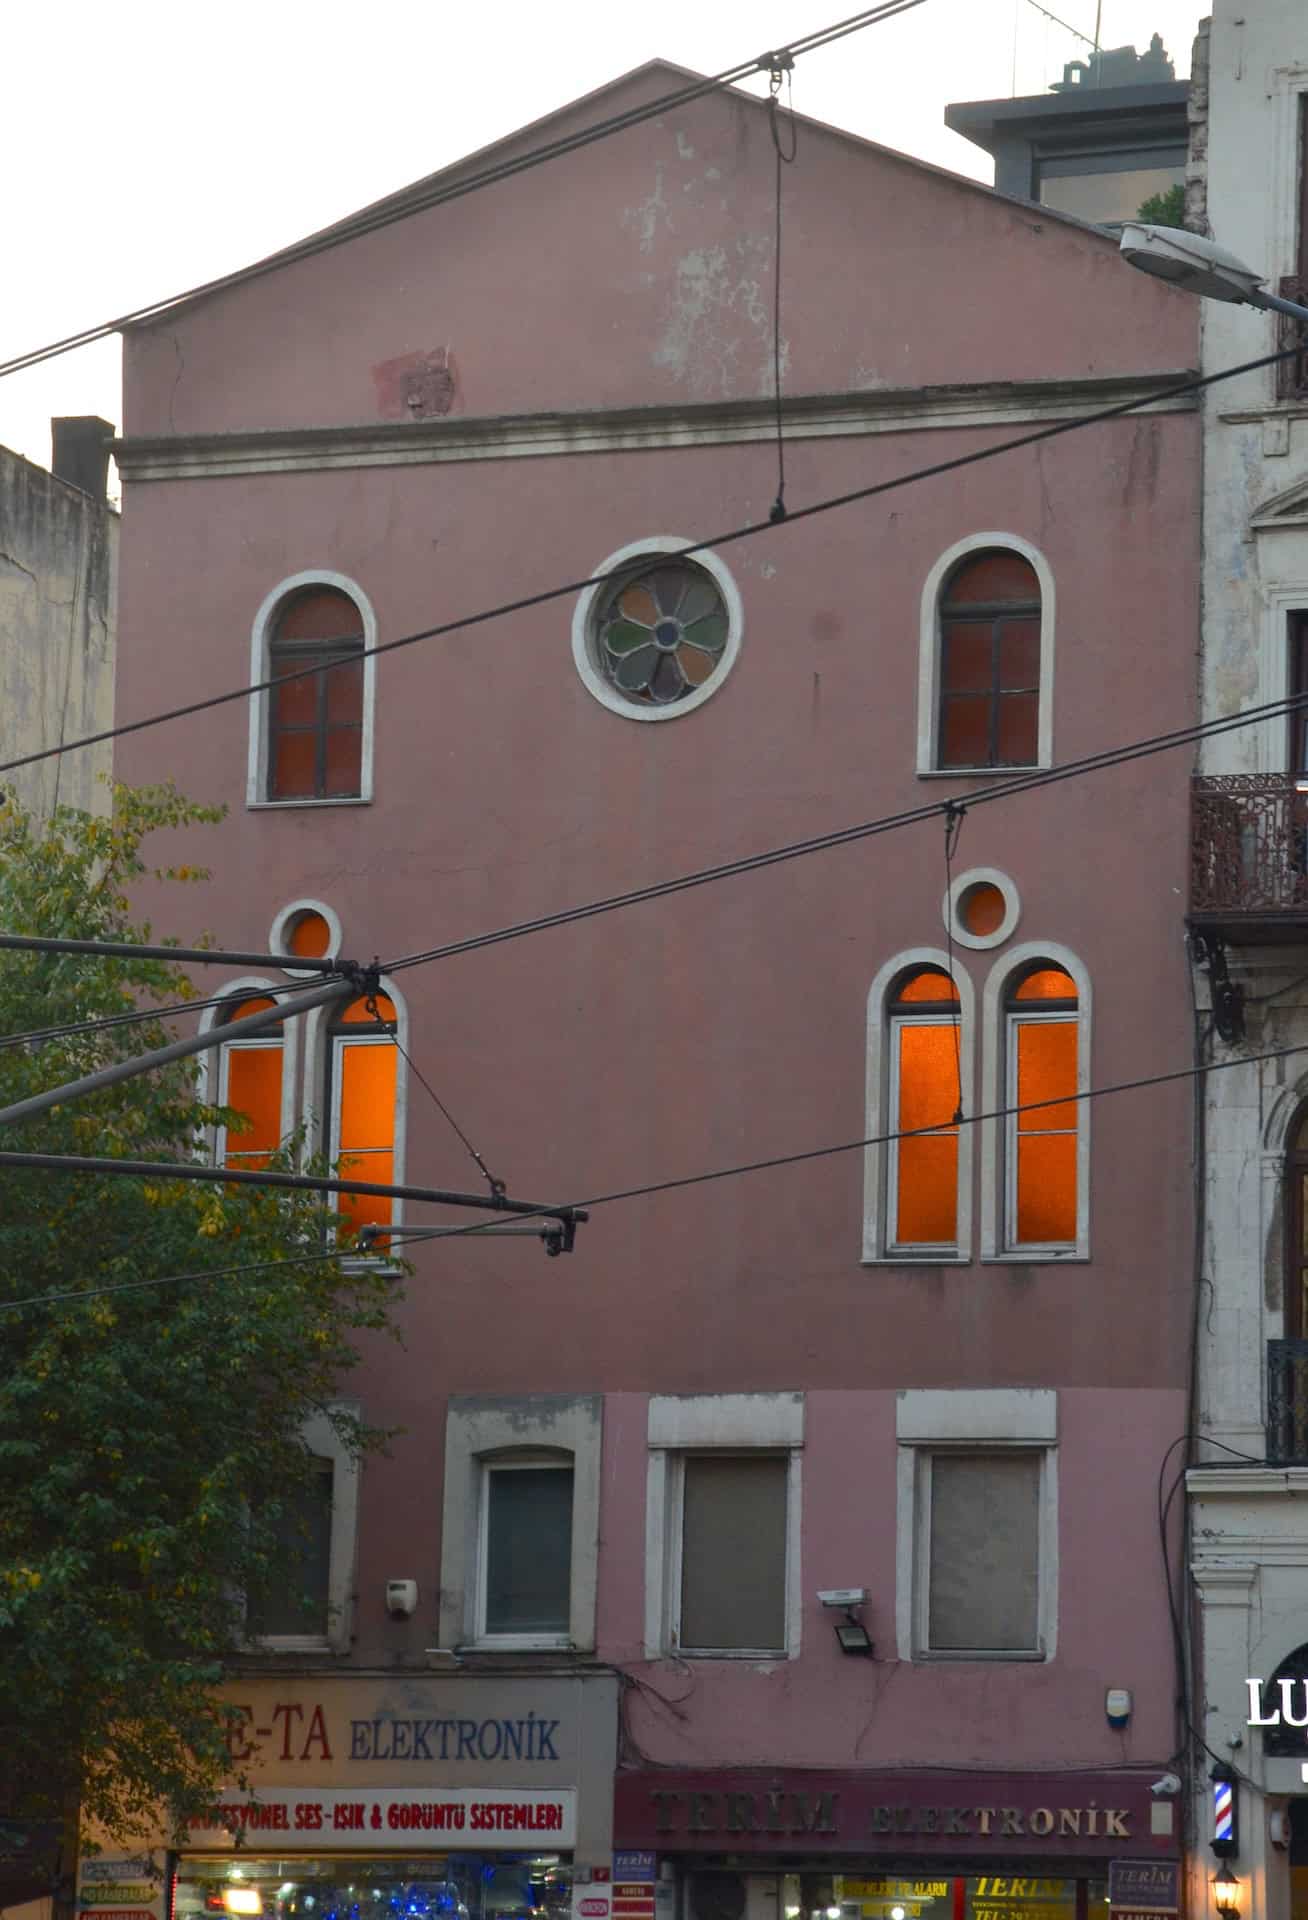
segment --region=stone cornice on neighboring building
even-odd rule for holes
[[[211,434],[124,438],[113,447],[124,481],[212,478],[378,466],[382,467],[743,444],[770,440],[776,433],[775,403],[761,398],[741,401],[455,418],[429,421]],[[1184,370],[1063,380],[879,389],[792,397],[782,407],[787,439],[855,438],[883,433],[1052,424],[1159,393],[1159,398],[1137,408],[1140,413],[1194,410],[1195,394],[1168,395],[1166,390],[1197,376]]]

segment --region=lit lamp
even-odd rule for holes
[[[1224,1861],[1211,1883],[1213,1892],[1215,1910],[1220,1920],[1240,1920],[1240,1889],[1238,1881],[1232,1872],[1229,1862]]]

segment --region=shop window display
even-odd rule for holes
[[[497,1853],[492,1855],[461,1853],[413,1859],[350,1858],[278,1859],[244,1857],[238,1865],[225,1858],[186,1857],[178,1864],[172,1913],[175,1920],[379,1920],[570,1920],[572,1873],[570,1861],[558,1854]]]

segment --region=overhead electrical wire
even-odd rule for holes
[[[770,72],[777,59],[797,58],[922,4],[924,0],[881,0],[879,4],[802,37],[777,50],[760,54],[660,97],[459,179],[412,191],[403,189],[365,210],[252,263],[0,363],[0,378],[163,316],[186,303],[246,283],[410,217],[524,173],[757,74]]]
[[[819,515],[869,500],[927,479],[934,478],[1186,395],[1287,359],[1301,350],[1295,345],[1210,374],[1195,377],[1072,419],[1056,422],[995,445],[984,447],[788,511],[785,519],[750,522],[658,556],[658,564],[793,527]],[[239,701],[301,679],[307,679],[430,640],[463,631],[575,595],[590,588],[630,576],[630,565],[622,565],[506,602],[323,662],[318,666],[259,680],[57,745],[35,750],[0,763],[0,777],[73,751],[99,745]]]

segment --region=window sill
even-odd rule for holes
[[[459,1645],[453,1650],[457,1655],[535,1653],[570,1654],[577,1651],[574,1641],[565,1636],[547,1635],[502,1635],[481,1637],[471,1642]]]
[[[861,1256],[860,1265],[867,1267],[896,1267],[913,1269],[940,1266],[966,1267],[972,1264],[972,1254],[940,1250],[920,1253],[895,1252]]]
[[[261,799],[247,799],[246,810],[271,810],[316,809],[364,806],[372,803],[372,795],[277,800]]]
[[[780,1664],[796,1658],[797,1654],[786,1650],[770,1649],[710,1649],[706,1650],[678,1647],[670,1647],[663,1650],[661,1658],[674,1660],[750,1662]]]
[[[913,1655],[913,1662],[921,1664],[954,1663],[992,1664],[997,1662],[1033,1664],[1049,1662],[1050,1656],[1043,1650],[998,1650],[972,1649],[955,1651],[918,1649]]]
[[[1049,769],[1052,764],[1049,760],[1017,765],[998,767],[952,768],[916,767],[917,777],[924,779],[1002,779]]]
[[[1033,1249],[1022,1248],[1003,1251],[984,1252],[980,1257],[980,1265],[1037,1264],[1056,1265],[1089,1263],[1091,1256],[1088,1248],[1055,1248]]]

